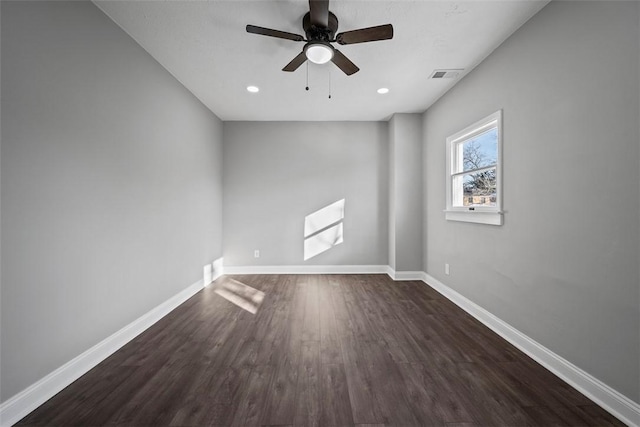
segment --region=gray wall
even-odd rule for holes
[[[422,271],[423,246],[422,237],[423,205],[422,166],[422,114],[394,114],[389,123],[389,148],[390,154],[389,168],[390,172],[389,185],[390,189],[389,212],[389,266],[398,272],[405,271]]]
[[[275,265],[387,265],[388,253],[388,161],[387,122],[224,122],[224,254],[225,266]],[[345,201],[344,243],[307,261],[303,260],[303,237],[304,217],[344,197]],[[260,259],[253,258],[254,249],[260,250]]]
[[[222,123],[162,67],[90,2],[2,2],[2,66],[1,225],[2,229],[1,286],[1,399],[9,398],[201,278],[203,266],[221,255],[221,193]]]
[[[640,319],[639,224],[640,163],[639,142],[639,4],[635,2],[551,2],[424,114],[424,156],[426,201],[424,267],[428,273],[633,400],[639,402]],[[445,221],[443,211],[445,204],[445,137],[499,109],[504,109],[504,223],[501,227]],[[444,263],[451,264],[451,276],[444,276]]]

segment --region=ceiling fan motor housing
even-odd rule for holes
[[[303,18],[303,27],[308,41],[316,41],[331,42],[335,40],[335,35],[338,28],[338,19],[330,10],[328,13],[328,26],[324,27],[313,25],[311,23],[310,12],[306,13]]]

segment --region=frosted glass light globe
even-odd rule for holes
[[[324,44],[318,43],[308,45],[305,49],[305,54],[308,60],[314,63],[319,64],[324,64],[330,61],[333,57],[334,53],[332,48]]]

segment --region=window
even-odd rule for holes
[[[446,220],[461,221],[497,225],[502,225],[501,164],[502,128],[502,111],[500,110],[447,138],[447,169],[446,183],[447,203],[445,214]]]

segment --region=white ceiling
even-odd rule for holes
[[[390,40],[337,47],[361,69],[358,73],[348,77],[331,63],[323,65],[309,64],[309,92],[305,91],[307,64],[292,73],[282,72],[282,68],[302,50],[302,43],[245,33],[245,25],[251,24],[304,35],[301,20],[309,8],[307,0],[215,1],[149,1],[93,0],[97,5],[222,120],[278,121],[317,120],[385,120],[397,112],[423,112],[459,80],[433,80],[428,78],[434,69],[465,69],[461,77],[477,65],[518,28],[542,8],[549,0],[527,1],[520,0],[486,1],[331,0],[330,9],[339,19],[338,32],[390,23],[394,25],[394,38]],[[257,85],[261,91],[254,95],[245,90],[248,85]],[[375,92],[380,87],[390,88],[389,94],[380,95]],[[328,98],[330,81],[332,98]]]

